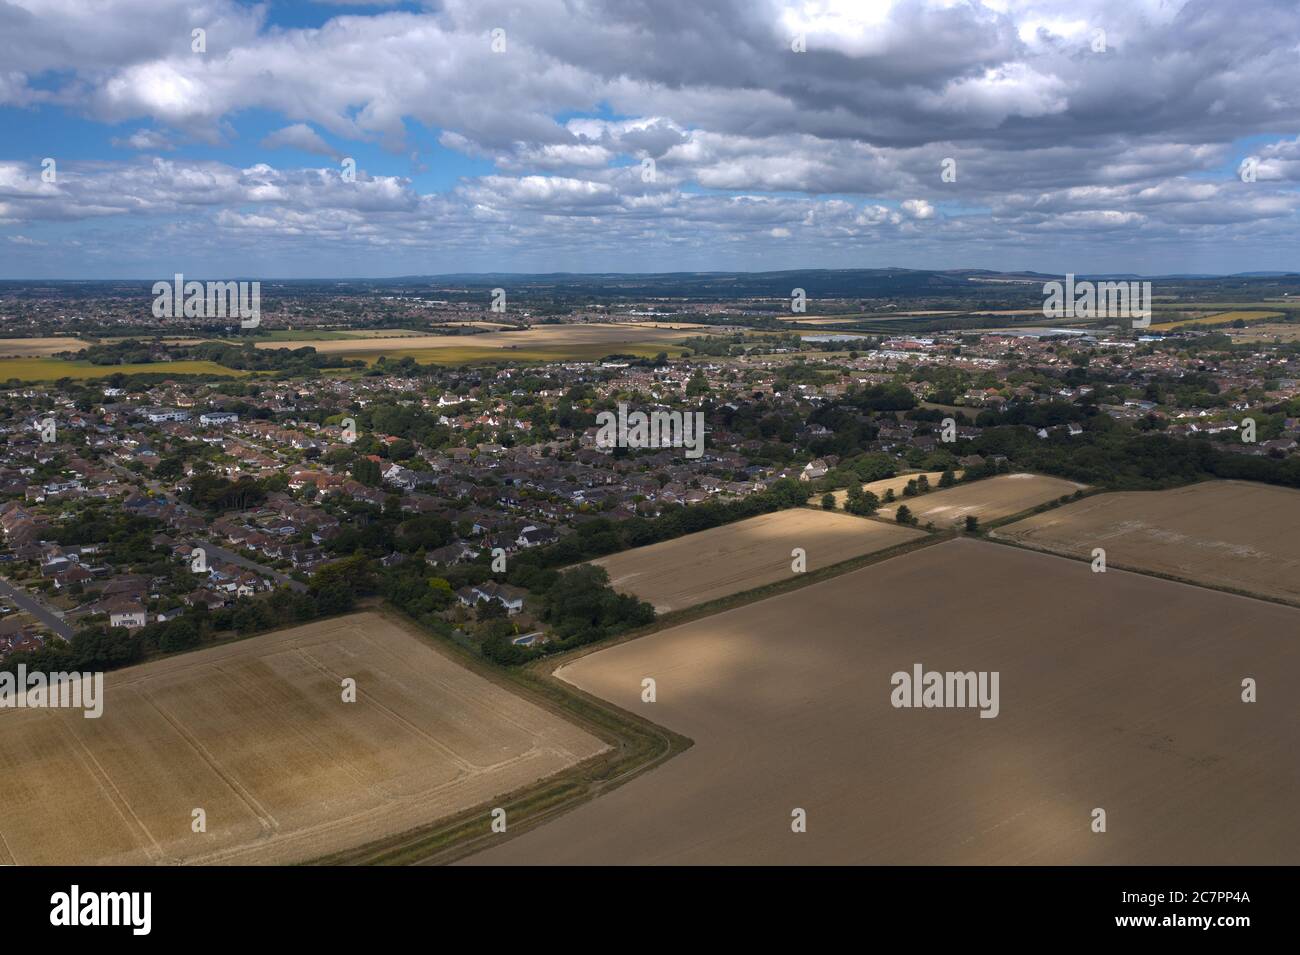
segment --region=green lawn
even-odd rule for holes
[[[458,365],[491,362],[527,362],[596,361],[611,355],[631,355],[643,358],[652,358],[663,352],[674,358],[684,354],[687,349],[667,343],[635,344],[631,343],[589,344],[540,345],[511,348],[472,346],[453,346],[437,348],[394,349],[383,353],[390,361],[410,356],[421,364]],[[377,352],[342,352],[338,357],[348,359],[361,359],[372,365],[380,356]]]
[[[213,362],[184,360],[179,361],[113,365],[97,365],[84,361],[66,361],[54,358],[0,358],[0,382],[14,379],[26,382],[49,382],[64,378],[83,380],[108,377],[117,374],[201,375],[235,377],[244,377],[248,372],[230,369]]]

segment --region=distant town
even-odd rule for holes
[[[915,301],[897,295],[817,301],[813,317],[768,294],[739,299],[607,298],[568,304],[525,288],[515,309],[495,313],[475,289],[414,291],[402,286],[331,297],[316,286],[277,290],[258,336],[197,336],[194,326],[152,331],[144,299],[111,282],[103,289],[5,286],[0,302],[10,380],[0,393],[1,658],[38,662],[78,638],[125,662],[344,608],[402,581],[432,579],[413,612],[469,646],[505,659],[570,645],[578,634],[548,601],[548,577],[528,582],[524,569],[557,566],[601,551],[600,531],[795,488],[796,503],[893,475],[939,472],[970,479],[1024,469],[1121,489],[1170,486],[1203,472],[1300,486],[1300,355],[1292,281],[1256,280],[1250,309],[1215,305],[1215,288],[1161,303],[1151,330],[1104,320],[1052,328],[1028,307],[1039,287],[1022,276],[990,306],[986,282],[970,282],[975,306],[946,290]],[[701,411],[706,434],[702,459],[689,461],[682,448],[601,448],[595,418],[620,403],[640,409]],[[486,358],[443,364],[435,344],[492,342]],[[517,359],[513,353],[566,349],[607,354],[576,360]],[[612,618],[579,628],[590,640],[628,622]],[[17,380],[30,367],[60,383]],[[575,329],[591,334],[581,339],[536,338]]]

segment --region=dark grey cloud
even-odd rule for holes
[[[0,229],[39,242],[41,225],[86,223],[82,255],[109,220],[198,218],[199,232],[237,252],[255,238],[290,263],[303,247],[400,272],[481,261],[483,267],[720,266],[750,254],[753,266],[878,264],[967,265],[984,255],[1073,256],[1071,261],[1027,259],[977,264],[1118,270],[1141,249],[1174,271],[1177,256],[1221,254],[1222,268],[1295,266],[1300,144],[1300,7],[1289,0],[1226,4],[1205,0],[917,0],[778,3],[773,0],[447,0],[417,14],[383,5],[306,30],[267,27],[265,9],[222,0],[111,0],[94,6],[71,0],[0,1],[0,106],[72,110],[104,123],[147,120],[155,127],[114,142],[153,157],[62,164],[57,183],[43,183],[29,147],[0,154]],[[410,123],[433,130],[443,147],[492,162],[495,172],[430,195],[404,179],[367,174],[345,183],[336,166],[286,168],[282,146],[339,159],[333,143],[376,143],[407,154]],[[262,140],[266,158],[250,167],[188,157],[186,143],[227,143],[240,114],[253,108],[283,117],[283,125]],[[206,30],[207,53],[195,54],[189,38],[196,25]],[[956,181],[940,179],[945,161],[955,162]],[[1255,176],[1244,183],[1237,168],[1249,159]]]

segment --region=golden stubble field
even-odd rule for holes
[[[91,343],[72,338],[54,337],[41,337],[39,338],[0,338],[0,358],[21,358],[46,357],[63,352],[76,352],[88,347]]]
[[[1214,481],[1165,491],[1108,493],[1084,499],[997,529],[993,535],[1040,549],[1091,559],[1094,548],[1104,548],[1108,563],[1300,603],[1300,490],[1238,481]]]
[[[558,670],[561,679],[694,739],[695,746],[656,770],[558,819],[469,859],[478,864],[1291,864],[1300,863],[1300,762],[1295,759],[1300,733],[1294,689],[1300,679],[1300,610],[1136,574],[1094,574],[1080,562],[961,537],[807,587],[592,653]],[[976,709],[893,708],[891,675],[918,664],[935,671],[998,671],[1000,715],[981,720]],[[1259,680],[1258,703],[1240,701],[1245,676]],[[657,702],[642,703],[642,679],[656,679]],[[795,808],[807,812],[807,832],[790,831]],[[1095,808],[1107,813],[1107,832],[1090,831]]]
[[[539,325],[522,331],[490,332],[468,336],[458,335],[425,335],[327,340],[290,340],[257,342],[257,348],[287,348],[312,347],[322,354],[347,354],[360,356],[369,353],[447,348],[516,349],[578,345],[613,345],[675,342],[696,335],[709,333],[712,329],[688,324],[673,328],[662,328],[648,324],[617,323],[591,324]]]
[[[974,515],[982,524],[1010,516],[1077,491],[1087,489],[1085,485],[1058,478],[1028,473],[1013,473],[988,478],[906,499],[881,508],[878,515],[893,520],[898,506],[905,504],[922,525],[932,521],[937,529],[946,530],[962,523],[968,515]]]
[[[613,588],[649,602],[661,613],[682,609],[794,577],[792,549],[802,547],[806,556],[806,571],[814,571],[859,556],[883,550],[924,536],[924,532],[822,510],[796,508],[767,514],[591,561],[608,571]]]
[[[882,498],[886,491],[892,489],[896,496],[900,496],[909,481],[916,479],[924,474],[932,488],[936,487],[943,473],[942,471],[932,471],[901,474],[888,478],[862,484],[863,489]],[[842,508],[847,498],[847,489],[832,491],[837,508]],[[821,495],[814,495],[809,502],[819,506]],[[958,478],[965,472],[957,468],[954,472],[954,477]]]
[[[1257,321],[1282,317],[1283,313],[1279,312],[1253,311],[1228,311],[1156,323],[1149,326],[1151,331],[1168,331],[1185,325],[1200,326],[1228,324],[1240,320],[1248,322]]]
[[[364,613],[265,635],[107,674],[105,709],[101,719],[85,719],[79,711],[0,710],[0,862],[23,864],[293,863],[400,833],[532,783],[603,751],[603,742],[465,669],[384,615]],[[343,703],[340,684],[345,676],[357,680],[357,703]],[[191,832],[192,810],[206,810],[207,833]]]

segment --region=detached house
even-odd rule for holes
[[[516,545],[522,548],[528,548],[554,542],[557,538],[555,531],[549,528],[528,525],[521,530],[515,541]]]
[[[137,629],[145,626],[147,622],[147,614],[143,605],[134,601],[124,599],[122,600],[114,601],[107,605],[110,626],[115,628],[122,627],[129,629]]]
[[[829,470],[827,463],[821,459],[815,459],[804,466],[798,478],[802,481],[809,481],[816,480],[826,475]]]
[[[503,605],[510,616],[522,612],[526,591],[520,588],[494,581],[487,581],[477,585],[463,588],[457,592],[458,599],[467,606],[474,607],[480,601],[497,602]]]
[[[456,564],[464,560],[471,560],[478,556],[479,550],[463,542],[458,541],[451,544],[426,552],[426,561],[433,566]]]

